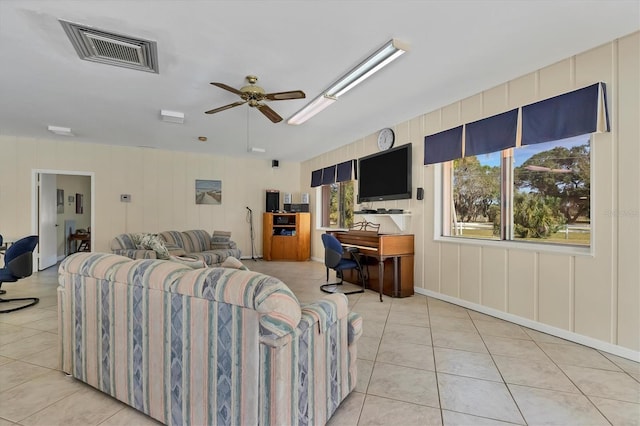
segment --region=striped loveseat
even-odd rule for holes
[[[303,307],[287,286],[276,278],[246,270],[219,268],[192,269],[167,260],[133,260],[119,255],[100,253],[77,253],[66,258],[59,268],[58,306],[61,370],[166,424],[175,425],[322,425],[330,418],[342,400],[354,389],[356,381],[356,344],[362,332],[362,321],[359,315],[348,311],[345,295],[330,295]]]
[[[161,249],[166,253],[166,257],[171,256],[185,256],[202,261],[209,266],[220,266],[227,257],[241,258],[241,251],[230,237],[231,233],[223,231],[215,231],[211,235],[205,230],[190,230],[188,231],[164,231],[157,234],[162,244]],[[134,259],[151,259],[162,258],[157,250],[150,247],[139,247],[135,238],[137,234],[124,233],[117,236],[111,241],[110,246],[112,253],[122,255]]]

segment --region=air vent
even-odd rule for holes
[[[59,20],[75,49],[81,59],[122,67],[155,73],[159,73],[156,42],[127,36],[97,29],[66,21]]]

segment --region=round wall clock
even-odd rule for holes
[[[388,128],[385,128],[379,131],[377,142],[379,150],[385,150],[390,149],[394,145],[395,135],[392,129]]]

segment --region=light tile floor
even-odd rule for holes
[[[385,298],[381,304],[376,293],[369,292],[349,296],[350,308],[364,316],[364,334],[358,343],[358,382],[355,390],[341,405],[330,421],[329,425],[495,425],[506,424],[607,425],[640,425],[640,364],[431,298],[419,295],[401,299]],[[8,298],[31,294],[40,297],[40,304],[22,311],[0,315],[0,425],[153,425],[157,422],[57,370],[57,317],[56,308],[57,266],[14,284],[4,283]],[[281,278],[305,304],[325,295],[318,288],[325,282],[325,267],[319,262],[272,262],[245,260],[248,268]]]

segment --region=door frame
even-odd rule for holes
[[[39,227],[39,211],[40,207],[38,199],[38,174],[66,175],[85,176],[90,177],[91,189],[91,217],[90,219],[92,232],[91,233],[91,247],[95,247],[95,232],[93,232],[95,223],[95,172],[83,171],[60,170],[48,169],[32,169],[31,178],[31,235],[39,235],[38,231]],[[34,253],[33,271],[37,273],[40,255],[40,249],[38,244]]]

